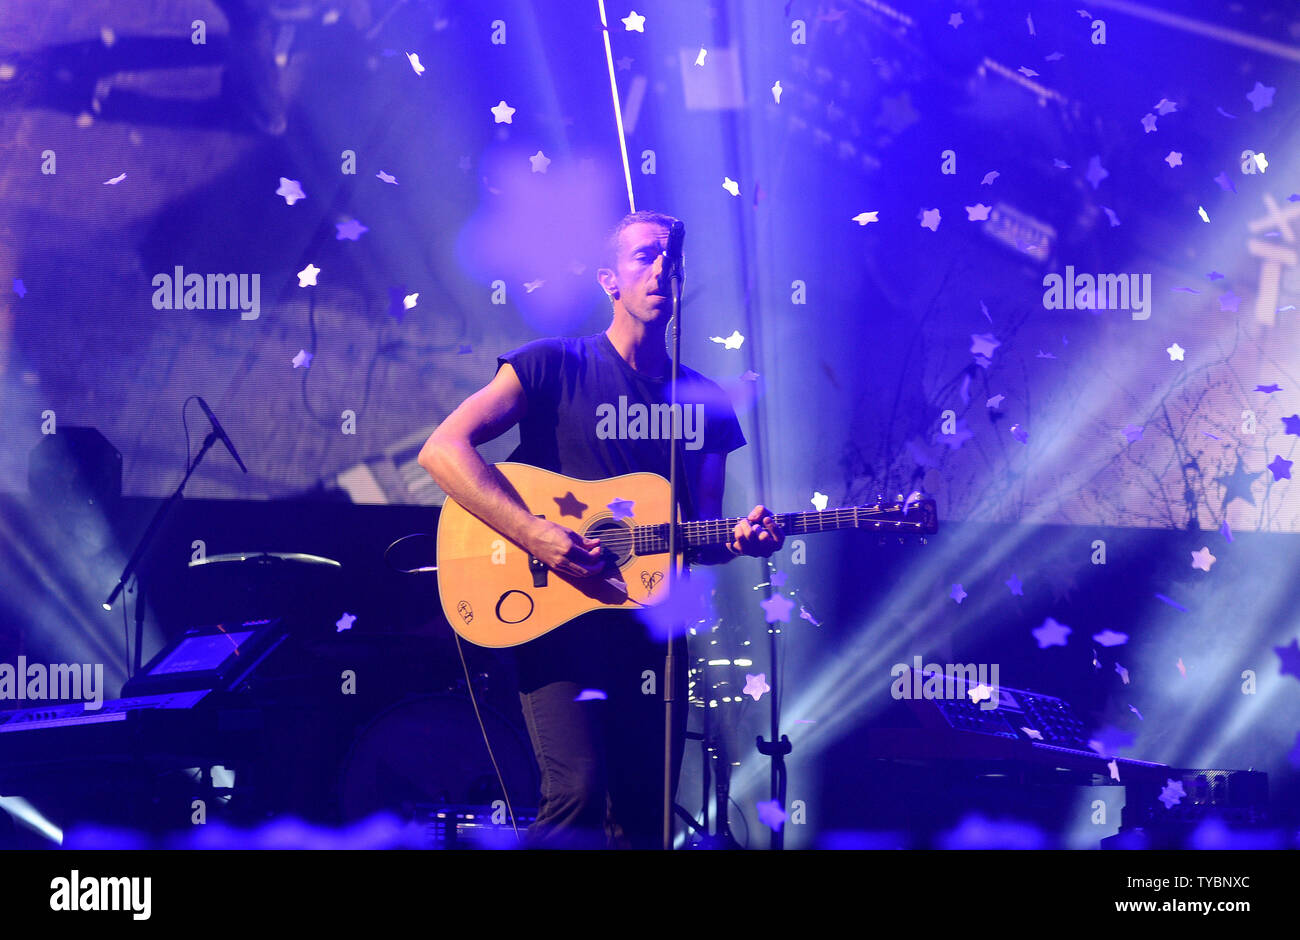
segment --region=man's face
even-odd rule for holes
[[[670,286],[664,272],[664,253],[669,239],[669,230],[661,225],[641,222],[628,226],[620,234],[617,267],[614,271],[613,283],[618,293],[618,299],[635,319],[649,323],[671,316]],[[602,281],[607,290],[611,287],[608,278]]]

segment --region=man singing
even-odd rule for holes
[[[664,261],[673,218],[643,209],[623,218],[613,233],[597,280],[613,302],[613,318],[607,330],[587,337],[538,339],[500,357],[494,379],[467,399],[431,434],[418,460],[452,499],[555,571],[570,577],[594,577],[604,566],[599,542],[539,517],[506,495],[475,448],[520,424],[520,443],[508,459],[589,481],[643,470],[669,476],[669,441],[609,420],[615,410],[639,404],[650,414],[670,399],[670,362],[664,338],[672,307]],[[590,612],[516,649],[522,709],[540,769],[542,793],[528,844],[535,847],[596,848],[653,848],[662,844],[663,704],[660,694],[643,694],[647,671],[659,678],[666,649],[629,610]],[[687,519],[721,518],[726,455],[746,443],[732,407],[717,384],[681,365],[678,388],[685,431],[688,412],[703,420],[679,441],[682,516]],[[781,547],[784,538],[770,511],[760,504],[735,526],[732,543],[700,550],[690,561],[716,565],[740,554],[766,558]],[[673,764],[675,785],[685,721],[685,668],[678,669],[677,700],[682,703]],[[607,697],[578,699],[584,690],[601,690]]]

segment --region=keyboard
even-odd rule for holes
[[[50,728],[69,727],[123,721],[133,712],[154,709],[190,709],[210,694],[210,690],[166,693],[103,701],[99,709],[86,708],[87,702],[29,708],[0,713],[0,733],[30,731]]]

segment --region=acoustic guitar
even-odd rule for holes
[[[590,538],[599,538],[606,561],[605,571],[582,579],[557,573],[448,497],[442,509],[437,530],[438,585],[442,608],[453,629],[468,641],[484,647],[510,647],[535,639],[588,611],[605,608],[634,609],[662,603],[667,594],[669,481],[654,473],[633,473],[595,481],[585,481],[520,463],[501,463],[494,466],[504,489],[535,514]],[[773,515],[787,537],[848,528],[933,534],[938,529],[934,500],[925,500]],[[732,542],[738,517],[679,523],[678,543],[684,549]]]

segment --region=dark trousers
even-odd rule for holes
[[[633,613],[597,610],[517,649],[521,705],[540,771],[541,790],[537,821],[529,828],[527,846],[537,848],[661,848],[664,750],[664,643],[653,641]],[[677,723],[672,764],[675,794],[687,713],[685,643],[678,639]]]

